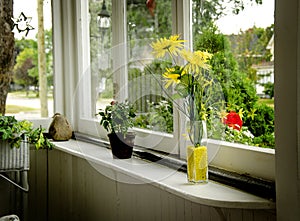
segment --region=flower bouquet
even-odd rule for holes
[[[205,51],[195,51],[193,52],[184,48],[184,40],[180,40],[178,35],[174,35],[167,38],[162,38],[157,40],[151,44],[154,56],[158,59],[161,58],[169,57],[172,61],[171,65],[165,69],[165,72],[162,77],[165,84],[165,89],[172,87],[173,94],[169,96],[170,98],[178,109],[186,116],[187,122],[187,132],[192,145],[187,147],[187,165],[188,181],[194,183],[208,182],[208,166],[206,138],[207,134],[206,129],[206,123],[208,119],[215,115],[219,111],[215,104],[219,102],[220,98],[216,91],[216,82],[209,72],[210,68],[209,61],[213,55]]]

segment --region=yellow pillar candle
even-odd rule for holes
[[[196,147],[192,146],[188,146],[187,149],[187,170],[188,180],[189,182],[198,183],[207,182],[208,178],[208,166],[207,151],[207,147],[205,146],[200,146]]]

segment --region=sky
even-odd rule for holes
[[[244,10],[238,15],[227,16],[217,21],[217,25],[222,33],[227,34],[237,34],[240,30],[244,31],[254,26],[264,28],[269,26],[274,23],[274,0],[263,0],[263,5],[247,5]],[[30,31],[29,32],[26,38],[36,39],[35,38],[37,31],[37,0],[14,0],[14,18],[18,18],[22,11],[26,17],[33,17],[29,24],[35,29]],[[44,23],[45,29],[51,28],[51,0],[44,0],[44,15],[45,13]],[[18,31],[14,28],[15,37],[20,39],[23,36],[25,36],[25,32],[18,33]]]
[[[227,16],[221,19],[217,22],[217,25],[222,33],[227,34],[237,34],[240,30],[244,31],[254,26],[258,27],[265,28],[269,26],[274,23],[274,0],[263,0],[263,4],[261,5],[247,5],[244,10],[238,15]]]

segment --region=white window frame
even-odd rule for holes
[[[99,125],[99,121],[92,118],[90,109],[92,100],[85,91],[90,91],[91,84],[89,69],[88,32],[88,16],[87,11],[88,1],[84,0],[53,0],[53,27],[54,49],[55,89],[54,93],[55,99],[55,111],[63,113],[68,117],[76,131],[106,139],[107,132]],[[275,178],[275,150],[269,149],[270,150],[221,141],[209,140],[209,155],[215,157],[209,164],[222,168],[242,173],[247,173],[254,176],[274,180]],[[178,120],[178,113],[175,112],[175,117],[174,124],[175,128],[173,136],[165,135],[157,133],[151,133],[151,137],[145,131],[137,136],[137,143],[140,144],[148,145],[152,148],[178,154],[183,158],[185,157],[185,142],[182,138],[182,132],[178,129],[183,123]],[[175,33],[182,33],[187,42],[191,42],[191,14],[190,16],[191,7],[188,0],[173,0],[172,11],[176,10],[177,16],[173,16],[174,25],[173,29]],[[113,0],[113,7],[112,18],[116,19],[113,14],[118,13],[117,17],[120,24],[125,21],[126,16],[125,11],[126,7],[125,0]],[[115,25],[116,20],[113,20],[113,24],[121,33],[118,39],[114,39],[115,43],[119,43],[124,42],[126,29]],[[156,140],[162,141],[158,144],[153,145]]]
[[[114,82],[117,88],[125,88],[119,85],[127,85],[127,67],[126,63],[127,59],[127,53],[126,51],[127,47],[126,42],[127,38],[126,33],[126,0],[112,0],[112,29],[113,33],[119,33],[114,35],[113,34],[112,44],[115,45],[112,49],[112,57],[117,56],[117,59],[113,59],[113,72],[115,77]],[[86,74],[89,70],[89,61],[81,61],[89,58],[89,52],[82,47],[78,47],[78,54],[84,54],[84,56],[78,56],[78,61],[77,61],[79,73],[78,79],[80,79],[77,85],[79,85],[79,94],[75,90],[76,98],[82,98],[76,102],[80,105],[75,109],[79,110],[76,114],[78,122],[78,131],[88,134],[100,137],[103,139],[107,139],[107,132],[99,125],[99,121],[95,120],[88,114],[93,112],[89,109],[91,106],[91,98],[85,96],[84,99],[81,97],[83,93],[80,91],[91,91],[90,74]],[[157,150],[161,150],[175,154],[179,154],[178,141],[178,133],[175,131],[173,135],[144,130],[136,129],[137,135],[135,140],[135,144]],[[77,19],[79,21],[76,26],[82,27],[77,30],[78,41],[77,39],[78,45],[88,45],[87,43],[81,44],[81,42],[89,42],[89,33],[85,29],[88,25],[88,20],[86,14],[88,3],[87,1],[83,1],[77,0],[77,14],[82,17]],[[128,91],[124,90],[116,94],[117,95],[116,100],[123,101],[127,96]],[[174,127],[178,127],[178,123],[174,122]],[[80,90],[81,86],[86,88]],[[176,2],[173,0],[173,6]],[[117,14],[119,16],[113,16]]]

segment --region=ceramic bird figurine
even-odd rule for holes
[[[49,133],[52,139],[56,141],[65,141],[69,140],[72,136],[72,128],[70,124],[66,118],[62,115],[59,113],[55,113],[57,114],[54,114],[52,123],[50,125],[49,129]]]

